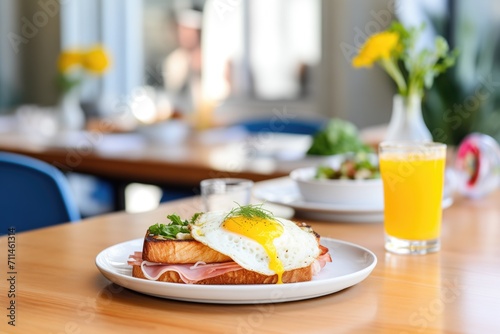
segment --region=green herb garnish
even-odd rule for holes
[[[242,216],[248,218],[252,218],[257,217],[257,218],[274,220],[274,216],[271,211],[262,208],[262,204],[256,204],[254,205],[250,204],[244,206],[238,205],[238,207],[231,210],[226,216],[224,220],[230,217],[238,216]]]
[[[197,213],[193,215],[190,221],[186,220],[182,220],[179,215],[173,214],[166,216],[171,222],[167,224],[162,224],[158,223],[150,226],[148,230],[150,234],[163,237],[166,239],[177,239],[177,235],[180,233],[186,234],[190,234],[189,224],[193,223],[197,220],[201,213]]]

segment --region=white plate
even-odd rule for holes
[[[296,216],[315,220],[357,223],[379,223],[383,222],[383,205],[337,204],[326,203],[308,202],[303,199],[296,183],[289,177],[282,177],[256,183],[253,189],[253,196],[257,199],[273,204],[284,205],[293,208]],[[448,197],[443,200],[443,209],[452,205],[453,201],[452,197]]]
[[[277,285],[200,285],[169,283],[146,280],[132,277],[131,272],[131,267],[127,265],[127,259],[133,252],[142,250],[143,239],[141,238],[112,246],[100,252],[96,258],[96,265],[103,275],[111,281],[126,288],[152,296],[185,301],[207,303],[230,304],[277,303],[314,298],[339,291],[354,285],[364,280],[373,270],[377,262],[376,256],[370,251],[357,245],[329,238],[322,238],[322,244],[329,248],[333,261],[327,264],[323,269],[312,281]]]

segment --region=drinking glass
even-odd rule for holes
[[[401,254],[425,254],[438,251],[440,247],[440,240],[445,163],[446,155],[446,145],[439,143],[404,143],[382,142],[379,147],[379,157],[381,176],[383,181],[384,197],[384,213],[385,249],[391,252]]]
[[[216,178],[210,179],[202,180],[200,184],[202,197],[205,211],[212,211],[229,210],[235,207],[249,204],[251,197],[251,190],[253,186],[253,181],[247,179],[235,178]]]

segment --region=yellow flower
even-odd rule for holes
[[[104,48],[99,46],[97,46],[90,49],[84,53],[82,60],[82,66],[88,71],[94,74],[98,75],[102,74],[106,71],[110,64],[110,60]]]
[[[394,32],[389,32],[385,31],[385,32],[378,33],[371,36],[365,43],[361,49],[358,55],[353,59],[352,63],[354,67],[370,67],[377,61],[383,59],[389,59],[394,52],[400,50],[399,41],[399,35]]]
[[[431,87],[435,77],[442,73],[448,68],[454,65],[456,57],[456,51],[450,52],[447,42],[440,36],[436,37],[434,45],[434,49],[424,49],[417,52],[415,45],[418,36],[424,27],[419,28],[415,27],[407,29],[401,23],[394,21],[387,30],[373,35],[365,42],[357,56],[353,58],[352,63],[353,67],[371,67],[375,63],[385,70],[388,75],[394,80],[397,86],[399,94],[405,97],[410,96],[416,96],[423,97],[425,89],[429,89]]]
[[[82,59],[82,52],[78,50],[69,50],[62,53],[61,53],[58,59],[58,68],[59,72],[63,73],[67,73],[69,70],[75,66],[77,66],[81,65]]]

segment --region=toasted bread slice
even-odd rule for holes
[[[208,285],[223,285],[246,284],[276,284],[278,279],[277,275],[265,275],[241,268],[242,269],[225,273],[215,277],[204,279],[193,284]],[[282,278],[283,283],[290,283],[308,281],[312,279],[313,274],[312,265],[309,266],[289,271],[284,272]],[[177,272],[173,271],[168,271],[161,275],[157,281],[177,283],[184,283]],[[146,279],[143,273],[140,265],[134,265],[132,272],[133,277]]]
[[[195,240],[173,240],[159,239],[147,234],[146,235],[144,240],[142,258],[146,261],[168,264],[180,264],[195,263],[201,261],[207,263],[216,263],[232,261],[230,257],[214,250],[211,248]]]

